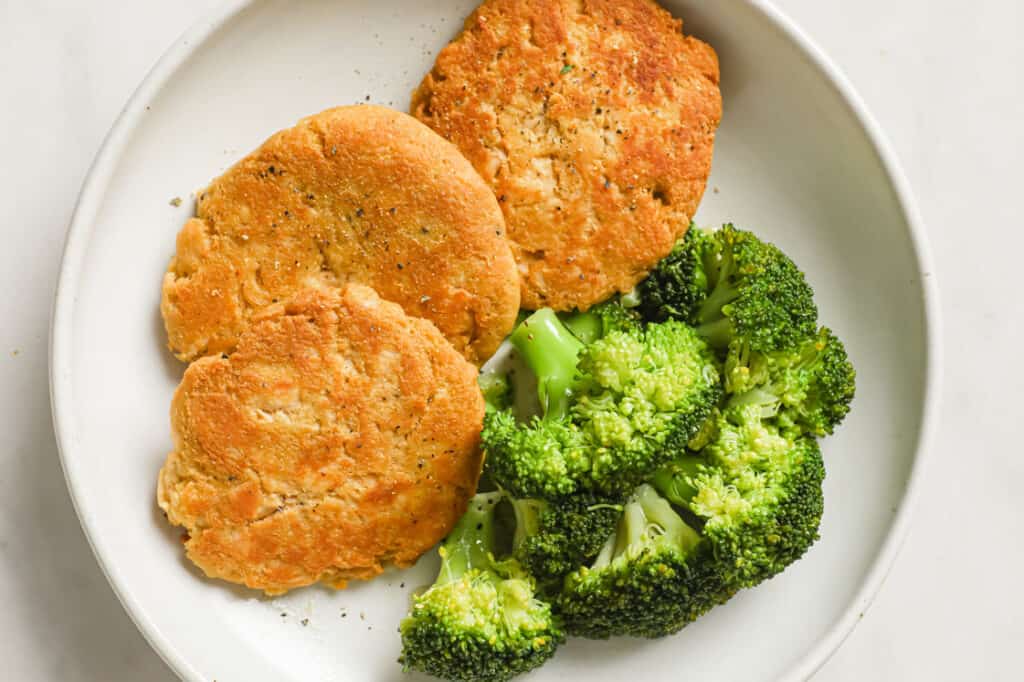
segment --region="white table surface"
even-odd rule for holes
[[[1024,639],[1024,447],[1022,441],[1024,365],[1015,353],[1024,342],[1024,301],[1021,297],[1024,248],[1024,5],[1014,0],[779,0],[777,4],[800,24],[848,74],[891,139],[917,195],[933,245],[944,313],[945,390],[939,435],[909,537],[887,583],[857,629],[815,679],[826,682],[874,680],[1024,680],[1019,658]],[[0,124],[3,158],[0,162],[0,239],[0,512],[0,677],[14,681],[162,681],[174,678],[136,631],[104,579],[84,539],[67,494],[52,433],[47,380],[47,338],[51,300],[65,232],[81,182],[100,143],[128,96],[163,50],[215,0],[94,0],[88,3],[52,0],[0,0]]]

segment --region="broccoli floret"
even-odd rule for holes
[[[822,486],[825,471],[816,439],[782,432],[764,420],[757,405],[726,409],[717,421],[717,435],[700,453],[685,453],[654,475],[651,483],[671,502],[690,512],[704,523],[700,535],[709,542],[722,584],[735,589],[753,586],[775,575],[802,556],[816,540],[823,508]]]
[[[558,593],[566,575],[580,567],[593,561],[615,527],[623,509],[621,501],[582,494],[553,503],[532,499],[512,499],[515,514],[516,526],[513,544],[515,556],[537,581],[542,592],[549,594]]]
[[[496,561],[493,554],[495,545],[494,512],[504,493],[480,493],[472,499],[468,510],[441,546],[442,565],[436,583],[414,600],[411,612],[400,625],[403,647],[399,661],[407,671],[415,670],[449,680],[471,682],[500,682],[538,667],[548,660],[564,640],[564,633],[549,605],[535,597],[533,580],[514,559]]]
[[[642,311],[647,320],[682,319],[695,326],[698,332],[712,347],[723,352],[733,342],[745,343],[751,350],[762,352],[791,347],[814,333],[817,317],[812,291],[800,269],[777,247],[730,225],[716,231],[707,231],[691,228],[682,242],[651,274],[640,286]]]
[[[827,328],[822,327],[817,334],[806,339],[793,349],[766,353],[752,352],[738,345],[731,347],[725,363],[725,386],[730,406],[755,405],[761,407],[763,416],[774,418],[782,429],[795,428],[806,434],[820,436],[830,435],[849,411],[855,392],[855,371],[840,340]]]
[[[649,485],[641,486],[634,500],[627,505],[615,535],[607,543],[592,566],[570,573],[557,603],[569,634],[601,638],[616,635],[658,637],[680,629],[717,604],[724,603],[738,590],[753,586],[773,576],[801,557],[817,538],[823,508],[822,491],[824,469],[816,439],[786,434],[762,420],[758,406],[728,408],[715,419],[709,442],[701,451],[684,453],[654,474]],[[684,510],[678,513],[669,502]]]
[[[631,490],[697,433],[720,396],[719,373],[715,361],[703,341],[686,325],[676,322],[642,326],[638,325],[612,331],[589,345],[582,344],[548,308],[533,314],[509,336],[511,342],[537,377],[543,415],[521,424],[510,411],[490,411],[485,418],[482,440],[488,455],[488,468],[496,482],[517,497],[556,500],[584,490],[614,497]]]
[[[639,300],[639,310],[645,319],[659,322],[671,319],[689,321],[693,319],[700,305],[708,295],[708,281],[703,269],[702,256],[709,237],[707,232],[699,229],[692,223],[684,237],[644,280],[637,286],[636,293]]]
[[[626,506],[615,533],[608,539],[594,563],[569,575],[558,601],[559,609],[571,634],[593,638],[606,638],[613,635],[660,637],[680,629],[716,604],[724,602],[731,594],[724,591],[701,536],[650,485],[641,485]]]

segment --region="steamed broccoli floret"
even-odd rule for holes
[[[802,556],[816,540],[823,508],[822,486],[825,471],[816,439],[785,434],[764,421],[757,405],[727,409],[717,421],[717,435],[700,453],[684,453],[653,476],[652,485],[673,503],[687,510],[703,521],[702,536],[709,542],[722,583],[735,589],[753,586],[775,575]]]
[[[708,233],[691,224],[684,237],[636,289],[639,302],[639,310],[645,319],[661,322],[670,319],[689,321],[693,319],[700,305],[708,295],[708,281],[703,269],[702,256],[705,246],[704,242],[709,240]]]
[[[830,434],[848,413],[855,391],[855,371],[840,340],[827,328],[822,327],[817,334],[806,339],[793,349],[766,353],[753,352],[738,346],[731,347],[725,363],[725,386],[730,406],[756,405],[761,408],[763,417],[773,417],[782,429],[795,428],[810,435],[823,436]]]
[[[666,500],[649,485],[641,485],[625,508],[619,524],[592,565],[578,570],[567,577],[558,605],[569,633],[592,638],[606,638],[613,635],[659,637],[677,631],[716,604],[724,601],[731,595],[724,590],[699,533],[688,525]]]
[[[695,326],[699,334],[713,347],[723,351],[733,342],[745,343],[751,350],[762,352],[790,347],[814,333],[817,317],[812,291],[800,269],[777,247],[730,225],[716,231],[706,231],[692,228],[678,247],[663,260],[640,286],[642,311],[647,320],[682,319]]]
[[[449,680],[471,682],[500,682],[540,666],[549,659],[564,640],[564,634],[548,604],[535,597],[533,580],[514,559],[498,561],[494,558],[494,510],[504,493],[480,493],[472,499],[468,510],[441,547],[442,566],[435,584],[415,598],[411,612],[400,624],[403,646],[400,661],[406,670],[416,670]]]
[[[565,576],[583,565],[592,562],[617,524],[623,508],[620,502],[583,493],[555,503],[532,499],[512,499],[516,525],[513,547],[515,556],[537,581],[544,593],[558,593]]]
[[[543,415],[521,424],[510,411],[490,411],[485,418],[482,440],[488,455],[488,467],[495,481],[518,498],[560,499],[582,490],[614,496],[632,489],[696,434],[720,395],[719,374],[714,360],[703,341],[686,325],[676,322],[642,326],[638,324],[613,331],[584,346],[548,308],[531,315],[509,338],[536,376]]]
[[[570,634],[601,638],[619,634],[656,637],[675,632],[714,606],[725,602],[737,591],[769,579],[802,556],[815,541],[822,512],[823,465],[815,438],[787,436],[762,421],[758,407],[729,408],[715,420],[708,445],[698,453],[686,452],[654,474],[650,484],[640,487],[634,499],[626,507],[618,528],[592,566],[569,574],[557,604]],[[669,502],[684,510],[677,513]]]

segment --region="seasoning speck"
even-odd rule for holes
[[[174,207],[178,207],[182,205],[182,198],[176,196],[169,201],[169,205],[173,206]]]
[[[573,65],[569,64],[565,64],[561,70],[559,74],[564,75],[570,72],[574,67]]]
[[[309,618],[305,618],[300,621],[303,627],[308,626],[309,622]]]
[[[365,620],[366,615],[365,612],[360,612],[359,616],[361,620]]]

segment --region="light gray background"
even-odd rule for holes
[[[1014,0],[778,0],[777,4],[810,34],[849,76],[891,139],[919,200],[936,257],[945,328],[945,392],[938,437],[907,543],[880,595],[855,632],[815,679],[826,682],[874,680],[1024,680],[1018,654],[1024,635],[1024,510],[1021,504],[1024,365],[1016,353],[1024,341],[1024,216],[1024,6]],[[0,206],[4,206],[0,234],[0,633],[0,651],[6,680],[162,681],[174,679],[126,617],[94,561],[68,499],[51,428],[47,376],[47,337],[51,300],[66,227],[90,161],[126,99],[164,49],[215,1],[95,0],[91,2],[0,0]]]

